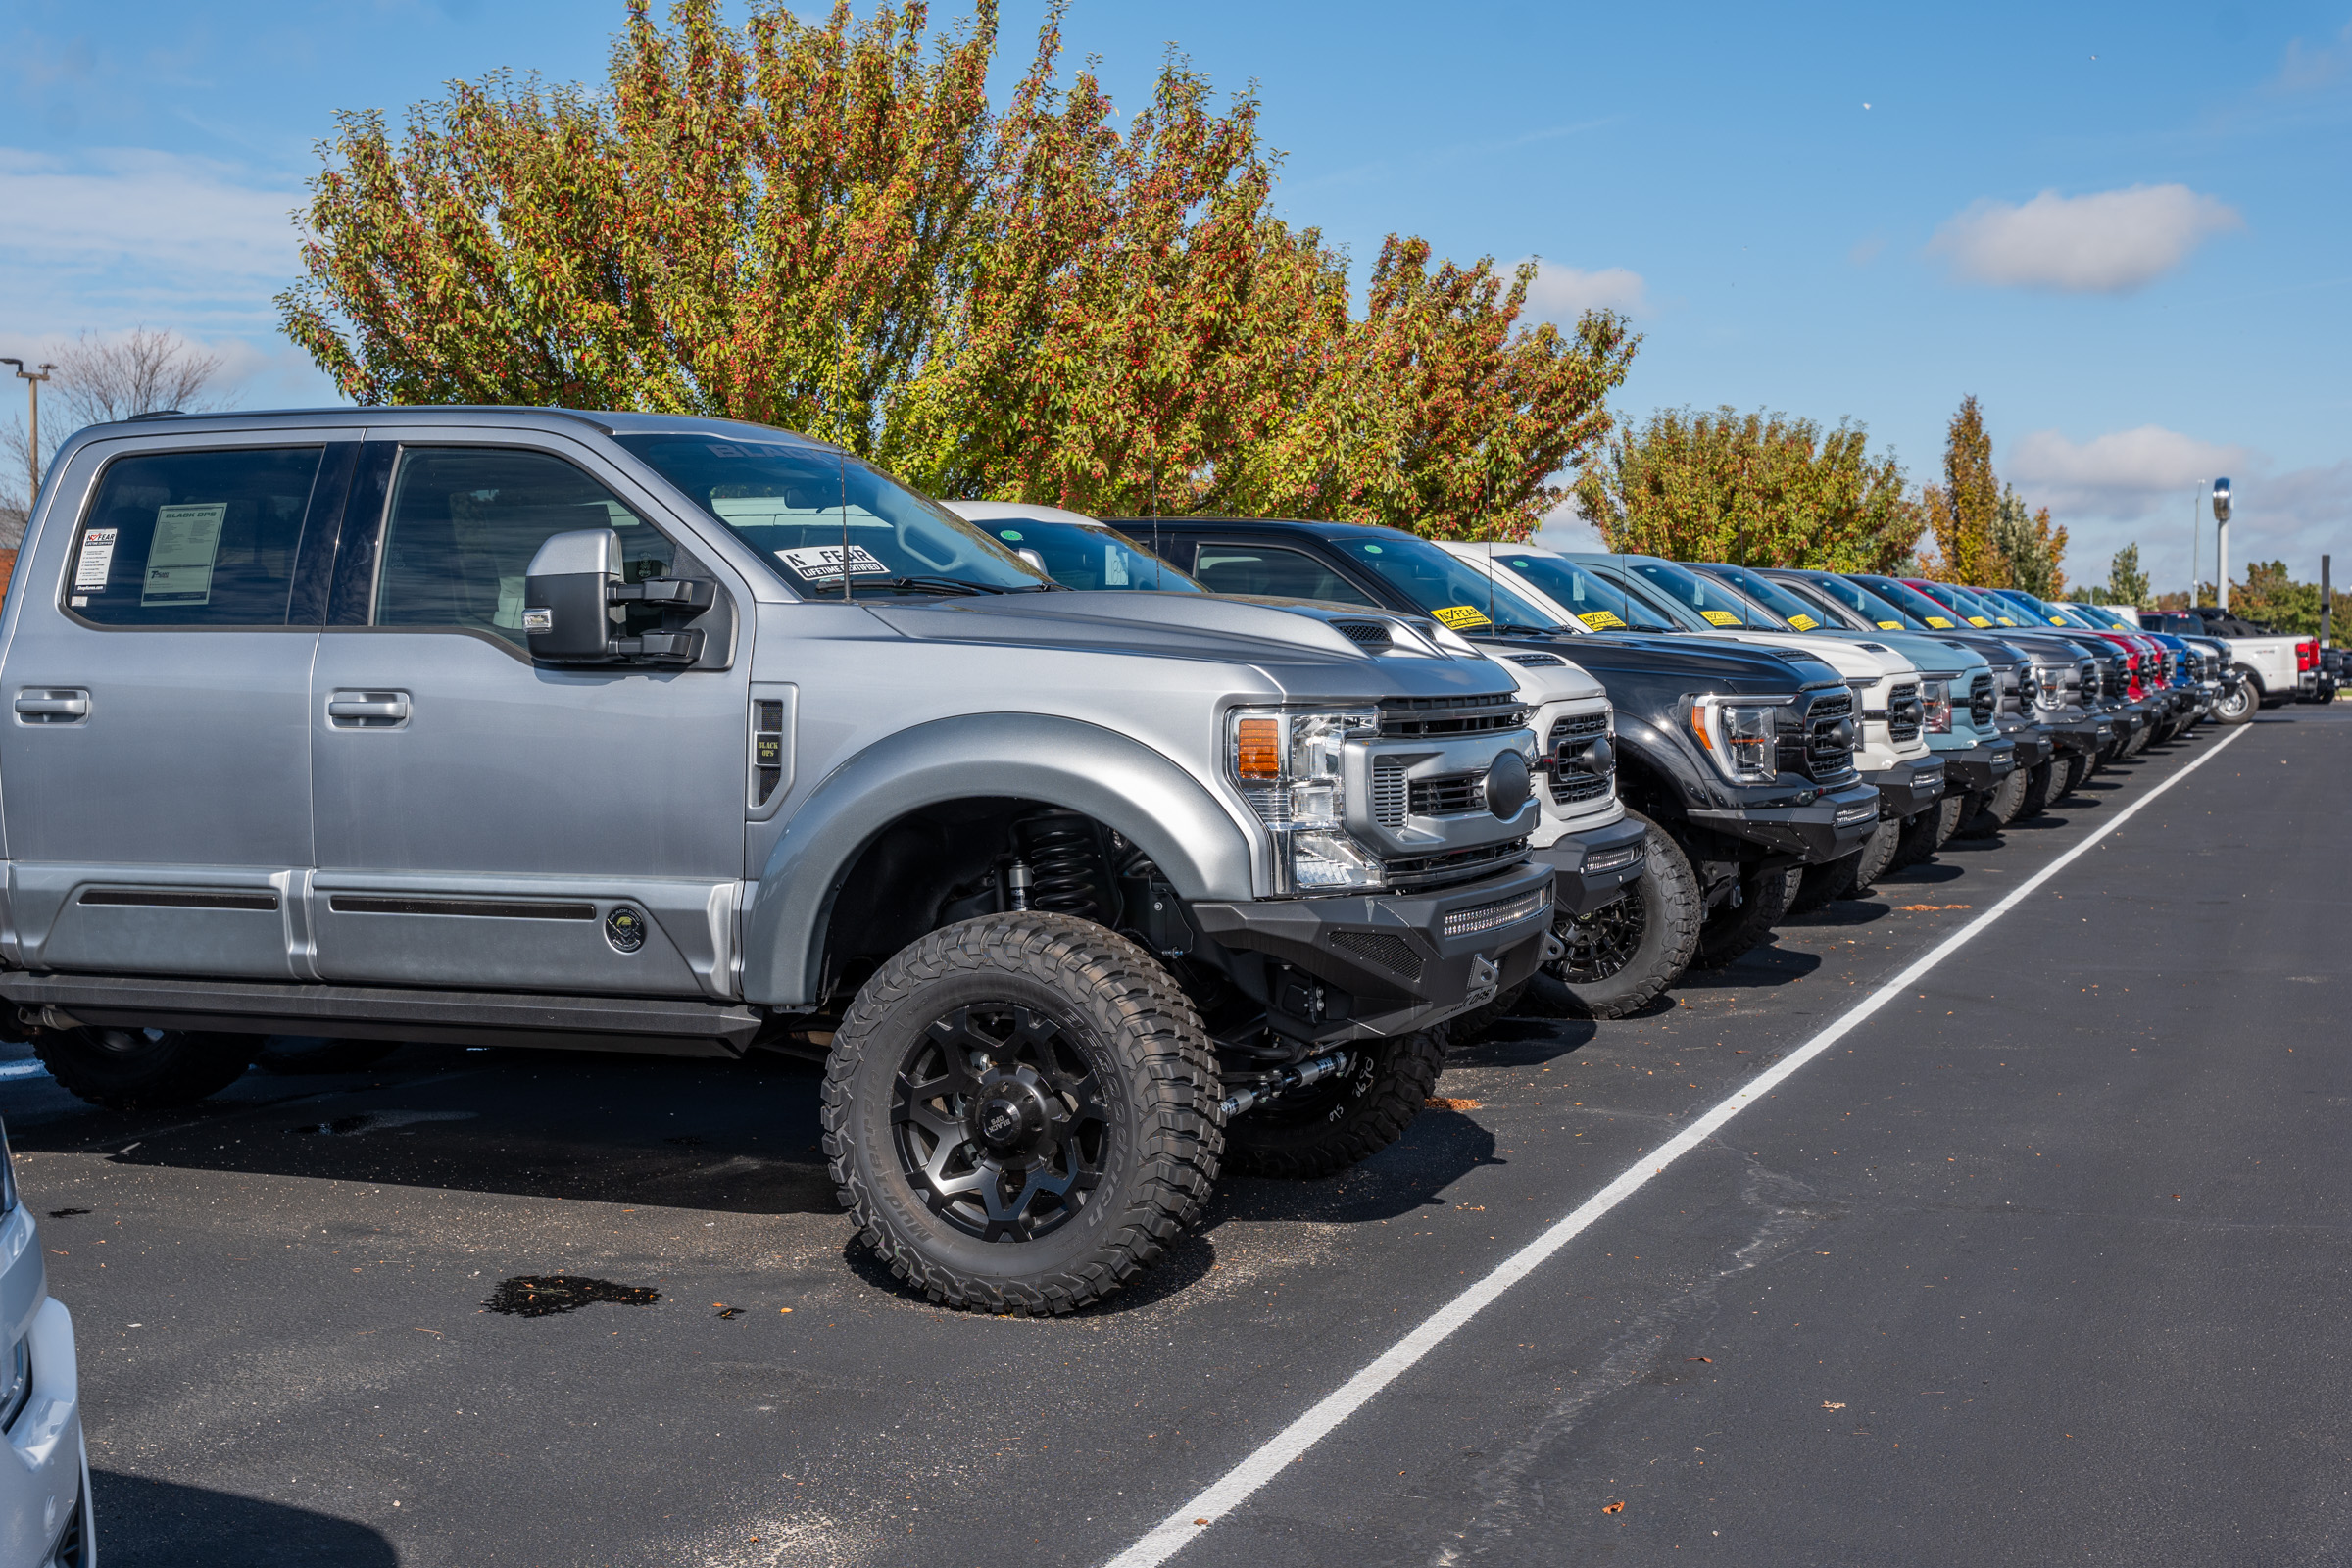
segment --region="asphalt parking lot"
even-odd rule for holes
[[[2344,1333],[2352,1196],[2346,1180],[2345,888],[2352,887],[2352,710],[2295,708],[2114,767],[2049,813],[1785,927],[1774,944],[1627,1021],[1516,1020],[1459,1055],[1407,1139],[1350,1174],[1319,1184],[1226,1181],[1206,1223],[1130,1294],[1056,1322],[962,1317],[901,1294],[854,1249],[821,1165],[813,1068],[412,1046],[364,1075],[248,1078],[196,1111],[129,1117],[83,1107],[22,1061],[0,1065],[0,1100],[58,1295],[76,1320],[101,1543],[109,1565],[1100,1564],[1115,1558],[1477,1280],[2168,778],[2190,774],[1567,1244],[1180,1548],[1178,1564],[2329,1562],[2352,1557],[2352,1374]],[[540,1316],[484,1310],[503,1281],[563,1273],[660,1294]]]

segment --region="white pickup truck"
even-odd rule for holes
[[[2228,645],[2235,672],[2248,684],[2253,700],[2263,708],[2316,698],[2320,677],[2319,639],[2278,633],[2258,623],[2247,621],[2216,607],[2204,606],[2189,613],[2117,611],[2144,629],[2220,640]]]

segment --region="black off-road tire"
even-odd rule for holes
[[[1704,970],[1721,969],[1768,940],[1774,927],[1786,918],[1792,894],[1801,880],[1802,867],[1766,871],[1744,867],[1740,877],[1740,905],[1735,908],[1727,902],[1710,910],[1700,929],[1697,949],[1690,967]]]
[[[1877,881],[1890,872],[1901,844],[1905,823],[1903,819],[1882,819],[1877,823],[1858,854],[1853,872],[1850,896],[1866,897]]]
[[[1556,1011],[1601,1019],[1620,1018],[1646,1005],[1683,976],[1695,954],[1702,912],[1698,880],[1679,844],[1652,820],[1629,808],[1627,816],[1644,826],[1644,870],[1619,900],[1589,916],[1557,918],[1553,934],[1570,947],[1569,954],[1544,965],[1535,999]],[[1599,951],[1602,936],[1610,938],[1606,952]]]
[[[210,1098],[242,1078],[262,1048],[261,1035],[157,1030],[79,1028],[42,1031],[33,1037],[33,1049],[55,1082],[85,1102],[120,1111],[181,1106]]]
[[[2027,819],[2042,814],[2056,797],[2058,789],[2065,776],[2068,764],[2066,757],[2057,756],[2030,770],[2016,819]]]
[[[1496,1024],[1512,1014],[1525,997],[1533,978],[1502,990],[1487,1004],[1459,1014],[1446,1022],[1449,1045],[1458,1046],[1472,1043],[1484,1037]]]
[[[400,1048],[402,1042],[390,1040],[282,1036],[269,1036],[255,1061],[264,1071],[283,1075],[330,1074],[365,1070]]]
[[[2013,768],[1990,793],[1981,796],[1971,796],[1970,800],[1982,800],[1982,807],[1963,821],[1957,831],[1957,837],[1980,838],[1992,836],[2015,820],[2023,808],[2030,781],[2030,770]]]
[[[1856,890],[1855,874],[1865,850],[1858,849],[1848,855],[1834,860],[1804,867],[1796,895],[1789,903],[1789,913],[1796,914],[1810,913],[1836,901],[1849,896]]]
[[[862,1239],[896,1276],[943,1306],[1004,1314],[1060,1314],[1100,1299],[1136,1276],[1195,1220],[1207,1200],[1224,1156],[1220,1072],[1200,1017],[1165,969],[1139,946],[1096,924],[1064,915],[1024,910],[979,917],[932,933],[894,956],[859,989],[832,1041],[819,1109],[830,1172]],[[902,1146],[921,1123],[899,1102],[950,1021],[993,1023],[1021,1028],[999,1060],[1018,1058],[1022,1042],[1045,1038],[1084,1066],[1092,1092],[1072,1110],[1072,1126],[1095,1110],[1097,1178],[1049,1229],[1016,1240],[989,1240],[957,1225],[955,1204],[936,1205],[906,1167]],[[1058,1118],[1069,1091],[1040,1095]],[[1025,1191],[1016,1201],[1023,1215],[1033,1213]]]
[[[1961,823],[1982,809],[1986,796],[1977,792],[1965,792],[1956,796],[1946,796],[1940,803],[1935,848],[1939,851],[1954,837]]]
[[[1354,1059],[1343,1075],[1283,1097],[1235,1118],[1225,1129],[1226,1169],[1239,1173],[1300,1180],[1320,1179],[1349,1168],[1394,1143],[1424,1108],[1438,1082],[1448,1041],[1446,1025],[1403,1035],[1349,1044]]]
[[[1902,870],[1931,858],[1950,834],[1946,819],[1955,818],[1965,796],[1947,794],[1935,805],[1905,820],[1897,847],[1888,868],[1890,873]]]
[[[2063,780],[2054,791],[2055,797],[2061,800],[2081,787],[2095,771],[2097,760],[2093,753],[2069,753],[2065,759],[2066,772]]]

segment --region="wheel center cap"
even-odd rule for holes
[[[1033,1094],[1017,1083],[996,1086],[981,1099],[970,1114],[973,1130],[983,1143],[997,1151],[1012,1150],[1029,1142],[1042,1127],[1044,1117]]]

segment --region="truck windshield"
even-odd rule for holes
[[[1626,568],[1632,576],[1698,615],[1709,626],[1728,629],[1740,628],[1775,631],[1791,629],[1774,612],[1737,591],[1726,582],[1660,559],[1629,559]]]
[[[983,530],[838,450],[781,435],[774,441],[735,441],[709,433],[623,433],[614,438],[760,556],[786,584],[811,599],[888,594],[995,593],[1054,589],[1053,579]]]
[[[1871,574],[1854,574],[1852,579],[1867,587],[1875,594],[1902,610],[1930,630],[1944,631],[1960,629],[1952,610],[1899,580]]]
[[[1522,596],[1498,574],[1490,573],[1416,536],[1396,532],[1393,537],[1343,536],[1332,543],[1438,622],[1457,631],[1482,631],[1492,626],[1506,630],[1548,631],[1556,628],[1555,618]]]
[[[1016,517],[982,518],[974,524],[1016,553],[1034,553],[1056,582],[1076,591],[1128,590],[1203,593],[1202,585],[1157,556],[1133,545],[1106,528],[1062,520]]]
[[[1870,626],[1886,631],[1925,630],[1924,625],[1900,608],[1853,580],[1827,573],[1807,575],[1800,584],[1803,589],[1842,607],[1863,618]]]
[[[1494,564],[1521,577],[1563,607],[1591,631],[1625,629],[1649,632],[1680,631],[1681,627],[1615,583],[1598,578],[1573,563],[1556,556],[1497,548],[1491,557]]]
[[[1654,584],[1623,575],[1612,565],[1589,567],[1596,580],[1611,588],[1623,591],[1637,610],[1680,632],[1706,632],[1716,630],[1716,625],[1689,607],[1660,591]]]
[[[1843,629],[1814,613],[1814,609],[1788,586],[1743,567],[1725,564],[1710,564],[1698,568],[1703,573],[1725,581],[1777,615],[1793,630]]]

